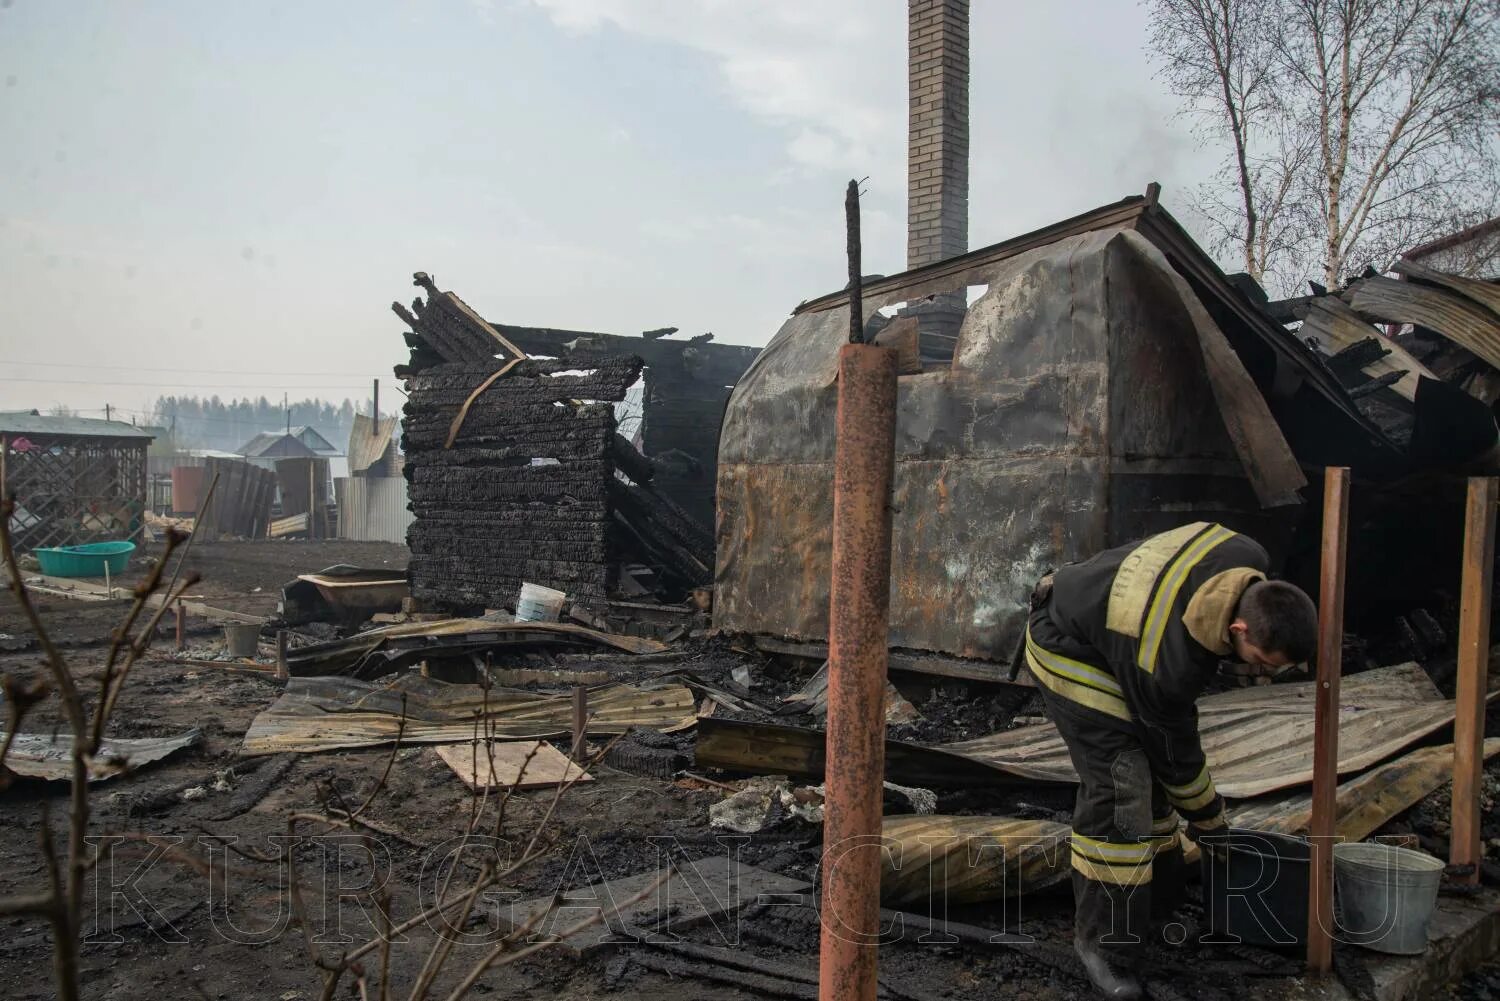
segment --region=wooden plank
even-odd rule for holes
[[[471,742],[438,746],[434,750],[467,787],[476,792],[510,788],[524,790],[553,787],[574,779],[579,782],[592,782],[594,778],[546,741],[511,742],[507,741]]]
[[[278,538],[298,532],[307,531],[310,518],[309,514],[303,513],[271,521],[268,534],[270,538]]]
[[[942,654],[911,653],[893,650],[888,655],[888,670],[1016,685],[1022,687],[1032,687],[1033,683],[1028,674],[1024,674],[1013,682],[1007,679],[1008,666],[995,661],[963,659]],[[755,647],[764,652],[822,661],[829,659],[827,643],[789,641],[765,635],[756,635],[753,640]]]
[[[102,585],[79,579],[50,577],[42,575],[34,579],[42,581],[41,588],[33,583],[27,583],[28,589],[54,595],[82,600],[108,600],[107,589]],[[215,607],[198,602],[184,601],[182,605],[188,614],[200,616],[216,622],[264,623],[266,618]],[[166,599],[164,594],[159,593],[148,597],[146,607],[154,609],[159,608]]]
[[[1479,882],[1478,864],[1482,859],[1480,794],[1482,787],[1483,756],[1480,750],[1484,734],[1491,605],[1491,582],[1495,552],[1496,506],[1500,493],[1500,479],[1488,477],[1469,480],[1462,567],[1451,828],[1450,863],[1475,867],[1466,880],[1472,884]]]
[[[1350,470],[1346,467],[1330,467],[1325,470],[1317,675],[1315,692],[1312,807],[1309,834],[1311,858],[1307,956],[1308,971],[1321,976],[1331,972],[1333,936],[1333,849],[1337,816],[1338,740]]]

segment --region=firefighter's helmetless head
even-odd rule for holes
[[[1257,581],[1244,591],[1236,608],[1234,617],[1228,627],[1234,659],[1268,674],[1308,660],[1312,656],[1317,640],[1317,613],[1313,602],[1299,587],[1283,581]]]

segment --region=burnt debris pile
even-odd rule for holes
[[[618,433],[616,409],[640,377],[643,363],[637,355],[532,358],[495,330],[452,293],[439,290],[426,274],[414,276],[428,298],[392,308],[409,326],[410,361],[395,371],[407,384],[402,423],[410,506],[416,518],[408,534],[412,597],[444,610],[511,607],[523,581],[556,588],[575,600],[615,596],[625,576],[661,598],[673,598],[710,580],[712,543],[709,533],[652,486],[653,463]]]
[[[1435,270],[1405,259],[1393,268],[1402,278],[1367,274],[1340,290],[1269,304],[1268,312],[1285,323],[1301,322],[1297,334],[1320,356],[1363,411],[1403,453],[1409,470],[1459,465],[1478,472],[1495,469],[1498,437],[1492,410],[1500,399],[1500,286]]]

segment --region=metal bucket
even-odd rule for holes
[[[1335,912],[1339,940],[1385,953],[1409,955],[1422,953],[1426,949],[1428,925],[1437,899],[1444,863],[1422,852],[1379,843],[1345,843],[1334,847]]]
[[[530,583],[522,583],[516,609],[516,621],[521,622],[531,621],[548,622],[556,622],[559,618],[562,606],[566,596],[565,592]]]
[[[1231,829],[1227,832],[1204,836],[1201,843],[1212,844],[1215,851],[1203,851],[1201,861],[1204,896],[1213,935],[1219,941],[1241,941],[1268,947],[1293,948],[1305,945],[1307,938],[1307,905],[1310,883],[1310,849],[1304,838],[1250,829]]]
[[[222,625],[227,651],[231,656],[239,658],[253,657],[256,653],[261,625],[253,623],[249,624],[234,623]]]

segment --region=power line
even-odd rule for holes
[[[296,389],[305,390],[332,389],[349,390],[369,388],[367,384],[348,385],[342,384],[276,384],[260,383],[252,384],[206,383],[201,381],[178,383],[148,381],[144,382],[100,380],[48,379],[0,376],[0,382],[104,386],[115,386],[161,388],[198,388],[260,390],[280,388],[286,390]]]
[[[144,410],[111,406],[111,412],[130,414],[142,417],[164,420],[175,419],[184,425],[196,425],[202,423],[222,424],[240,427],[262,423],[255,414],[242,418],[201,416],[182,413],[175,414],[152,410]],[[80,408],[70,407],[69,410],[76,414],[105,414],[104,408]],[[338,401],[340,406],[333,406],[334,401],[322,401],[329,403],[335,411],[335,423],[338,419],[337,412],[343,402],[354,401]],[[278,423],[283,417],[283,412],[276,407],[275,419]],[[320,415],[315,415],[311,420],[321,420]],[[292,410],[297,410],[297,403],[293,403]]]
[[[240,369],[226,370],[218,369],[172,368],[153,366],[129,366],[94,364],[42,362],[31,360],[15,360],[0,360],[0,365],[6,365],[42,367],[59,367],[63,368],[142,372],[169,372],[179,374],[225,374],[248,375],[287,375],[286,370],[260,371]],[[362,378],[361,374],[346,372],[305,372],[297,373],[312,376],[329,376],[341,378]]]

